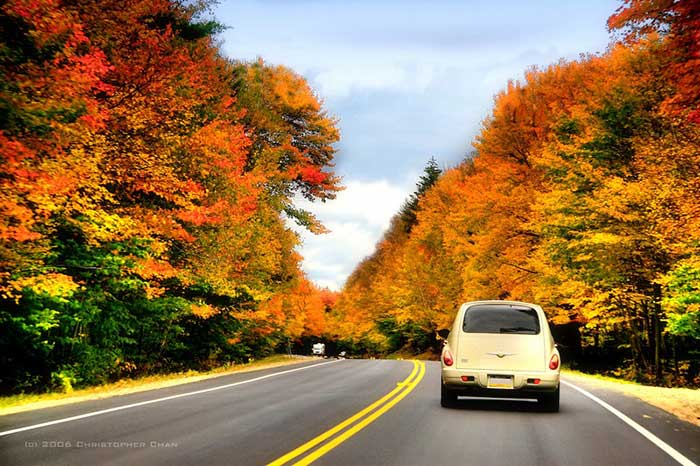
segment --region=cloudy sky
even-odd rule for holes
[[[321,219],[332,232],[321,237],[302,232],[303,270],[319,285],[338,290],[357,263],[372,252],[392,216],[411,192],[428,159],[434,156],[442,167],[456,166],[471,149],[470,143],[490,109],[494,96],[511,79],[518,79],[528,66],[545,66],[560,59],[574,59],[582,53],[604,52],[609,40],[604,21],[621,3],[613,0],[461,0],[221,0],[215,11],[216,18],[230,28],[220,36],[225,55],[238,59],[263,58],[267,63],[287,65],[305,77],[325,103],[326,109],[340,120],[341,137],[336,158],[336,171],[342,178],[346,187],[333,202],[302,204]]]

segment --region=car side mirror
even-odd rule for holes
[[[437,331],[438,336],[442,338],[443,339],[447,339],[450,333],[450,330],[448,329],[441,329]]]

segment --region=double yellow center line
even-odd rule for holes
[[[413,360],[413,371],[390,392],[361,411],[345,420],[329,430],[314,438],[292,451],[268,464],[268,466],[281,466],[303,455],[323,443],[320,447],[314,450],[294,463],[294,466],[303,466],[311,463],[327,453],[354,435],[381,416],[407,396],[421,381],[425,373],[425,363]]]

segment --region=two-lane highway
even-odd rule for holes
[[[455,410],[439,407],[439,363],[429,362],[373,360],[316,361],[307,364],[227,376],[170,388],[0,417],[0,465],[229,465],[302,464],[353,465],[673,465],[700,461],[700,428],[673,420],[659,427],[658,440],[680,455],[676,459],[607,409],[569,385],[562,388],[561,413],[541,413],[534,402],[463,400]],[[624,406],[629,411],[635,411],[637,405]],[[633,419],[639,413],[626,412]]]

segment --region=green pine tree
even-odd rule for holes
[[[417,212],[419,209],[419,203],[420,199],[435,183],[439,178],[442,172],[433,156],[427,163],[423,173],[417,183],[415,192],[411,194],[401,207],[399,211],[399,217],[403,225],[404,231],[408,234],[417,222]]]

